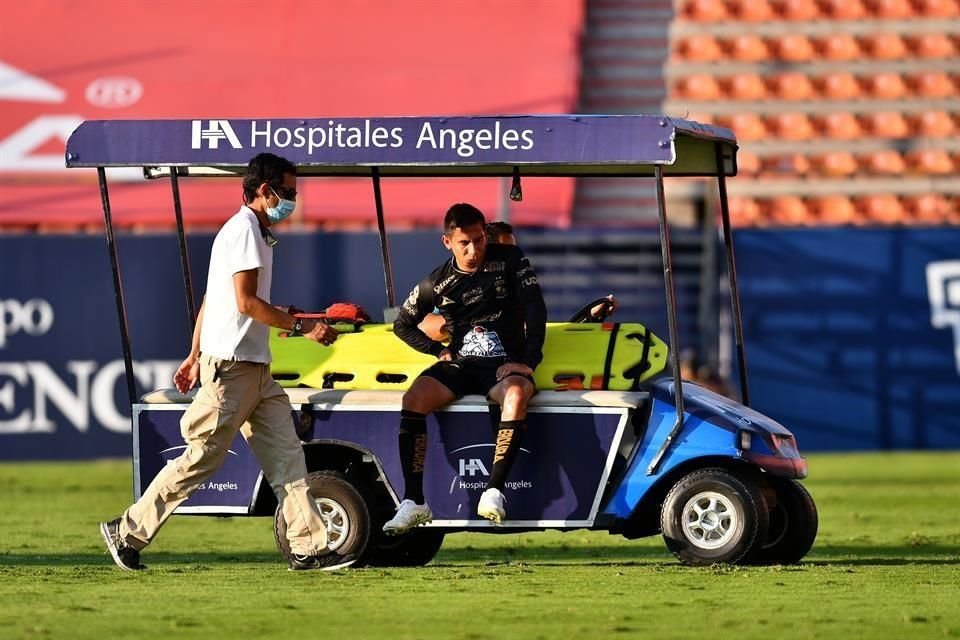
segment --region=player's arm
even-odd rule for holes
[[[525,328],[525,347],[522,362],[532,369],[536,368],[543,359],[542,349],[545,340],[547,312],[543,296],[536,273],[526,257],[517,249],[518,259],[515,265],[516,281],[517,290],[524,316]]]
[[[434,308],[433,282],[432,278],[428,278],[417,285],[400,308],[394,323],[394,333],[408,345],[418,351],[439,357],[446,347],[444,344],[429,337],[418,325]]]
[[[297,318],[290,314],[277,308],[257,296],[258,269],[253,269],[236,272],[233,277],[237,308],[239,312],[250,317],[254,320],[269,326],[293,331]],[[309,319],[301,319],[301,331],[303,336],[316,342],[326,345],[331,344],[336,338],[338,334],[334,329],[325,323]]]

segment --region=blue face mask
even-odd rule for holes
[[[296,202],[292,200],[287,200],[282,198],[271,189],[274,193],[278,197],[279,201],[276,207],[267,206],[266,211],[268,219],[272,225],[282,221],[289,217],[295,210]]]

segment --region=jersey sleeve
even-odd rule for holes
[[[545,340],[547,311],[537,276],[527,257],[517,248],[513,270],[516,275],[516,284],[518,295],[524,315],[525,331],[525,346],[522,362],[533,369],[537,367],[543,358],[542,348]]]
[[[433,280],[432,275],[420,282],[411,292],[400,308],[394,323],[394,333],[407,344],[418,351],[437,356],[446,348],[444,344],[433,340],[417,326],[426,316],[434,310]]]

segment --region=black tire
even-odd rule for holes
[[[388,567],[403,567],[424,566],[432,560],[441,547],[445,536],[444,531],[434,528],[416,527],[403,536],[391,536],[381,535],[376,545],[368,554],[366,562],[369,566]]]
[[[768,482],[776,495],[776,503],[770,510],[767,534],[751,555],[751,561],[757,564],[796,564],[811,550],[817,535],[818,527],[818,515],[815,503],[809,493],[801,483],[796,480],[768,476]]]
[[[765,539],[768,523],[768,511],[764,499],[755,482],[720,468],[707,468],[690,473],[679,480],[671,489],[664,501],[661,512],[661,529],[666,544],[672,553],[685,564],[699,566],[721,563],[738,563],[745,559],[757,540]]]
[[[339,564],[344,556],[355,555],[358,559],[354,566],[359,566],[362,562],[371,538],[371,520],[366,502],[360,491],[339,473],[328,471],[321,471],[308,474],[307,481],[311,494],[318,503],[328,528],[330,554],[324,555],[321,561],[325,566]],[[277,545],[284,558],[290,563],[291,552],[286,535],[287,527],[279,505],[275,511],[274,524],[274,532]]]

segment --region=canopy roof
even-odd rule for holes
[[[273,152],[296,163],[299,175],[370,175],[373,166],[384,176],[459,176],[510,175],[517,166],[523,175],[582,176],[650,176],[655,165],[663,166],[665,175],[700,176],[735,175],[737,143],[731,130],[655,115],[520,115],[510,116],[190,120],[108,120],[83,122],[70,136],[66,150],[66,167],[143,167],[147,177],[160,177],[175,166],[179,176],[235,175],[243,172],[251,157],[261,152]],[[718,169],[717,149],[723,166]]]

